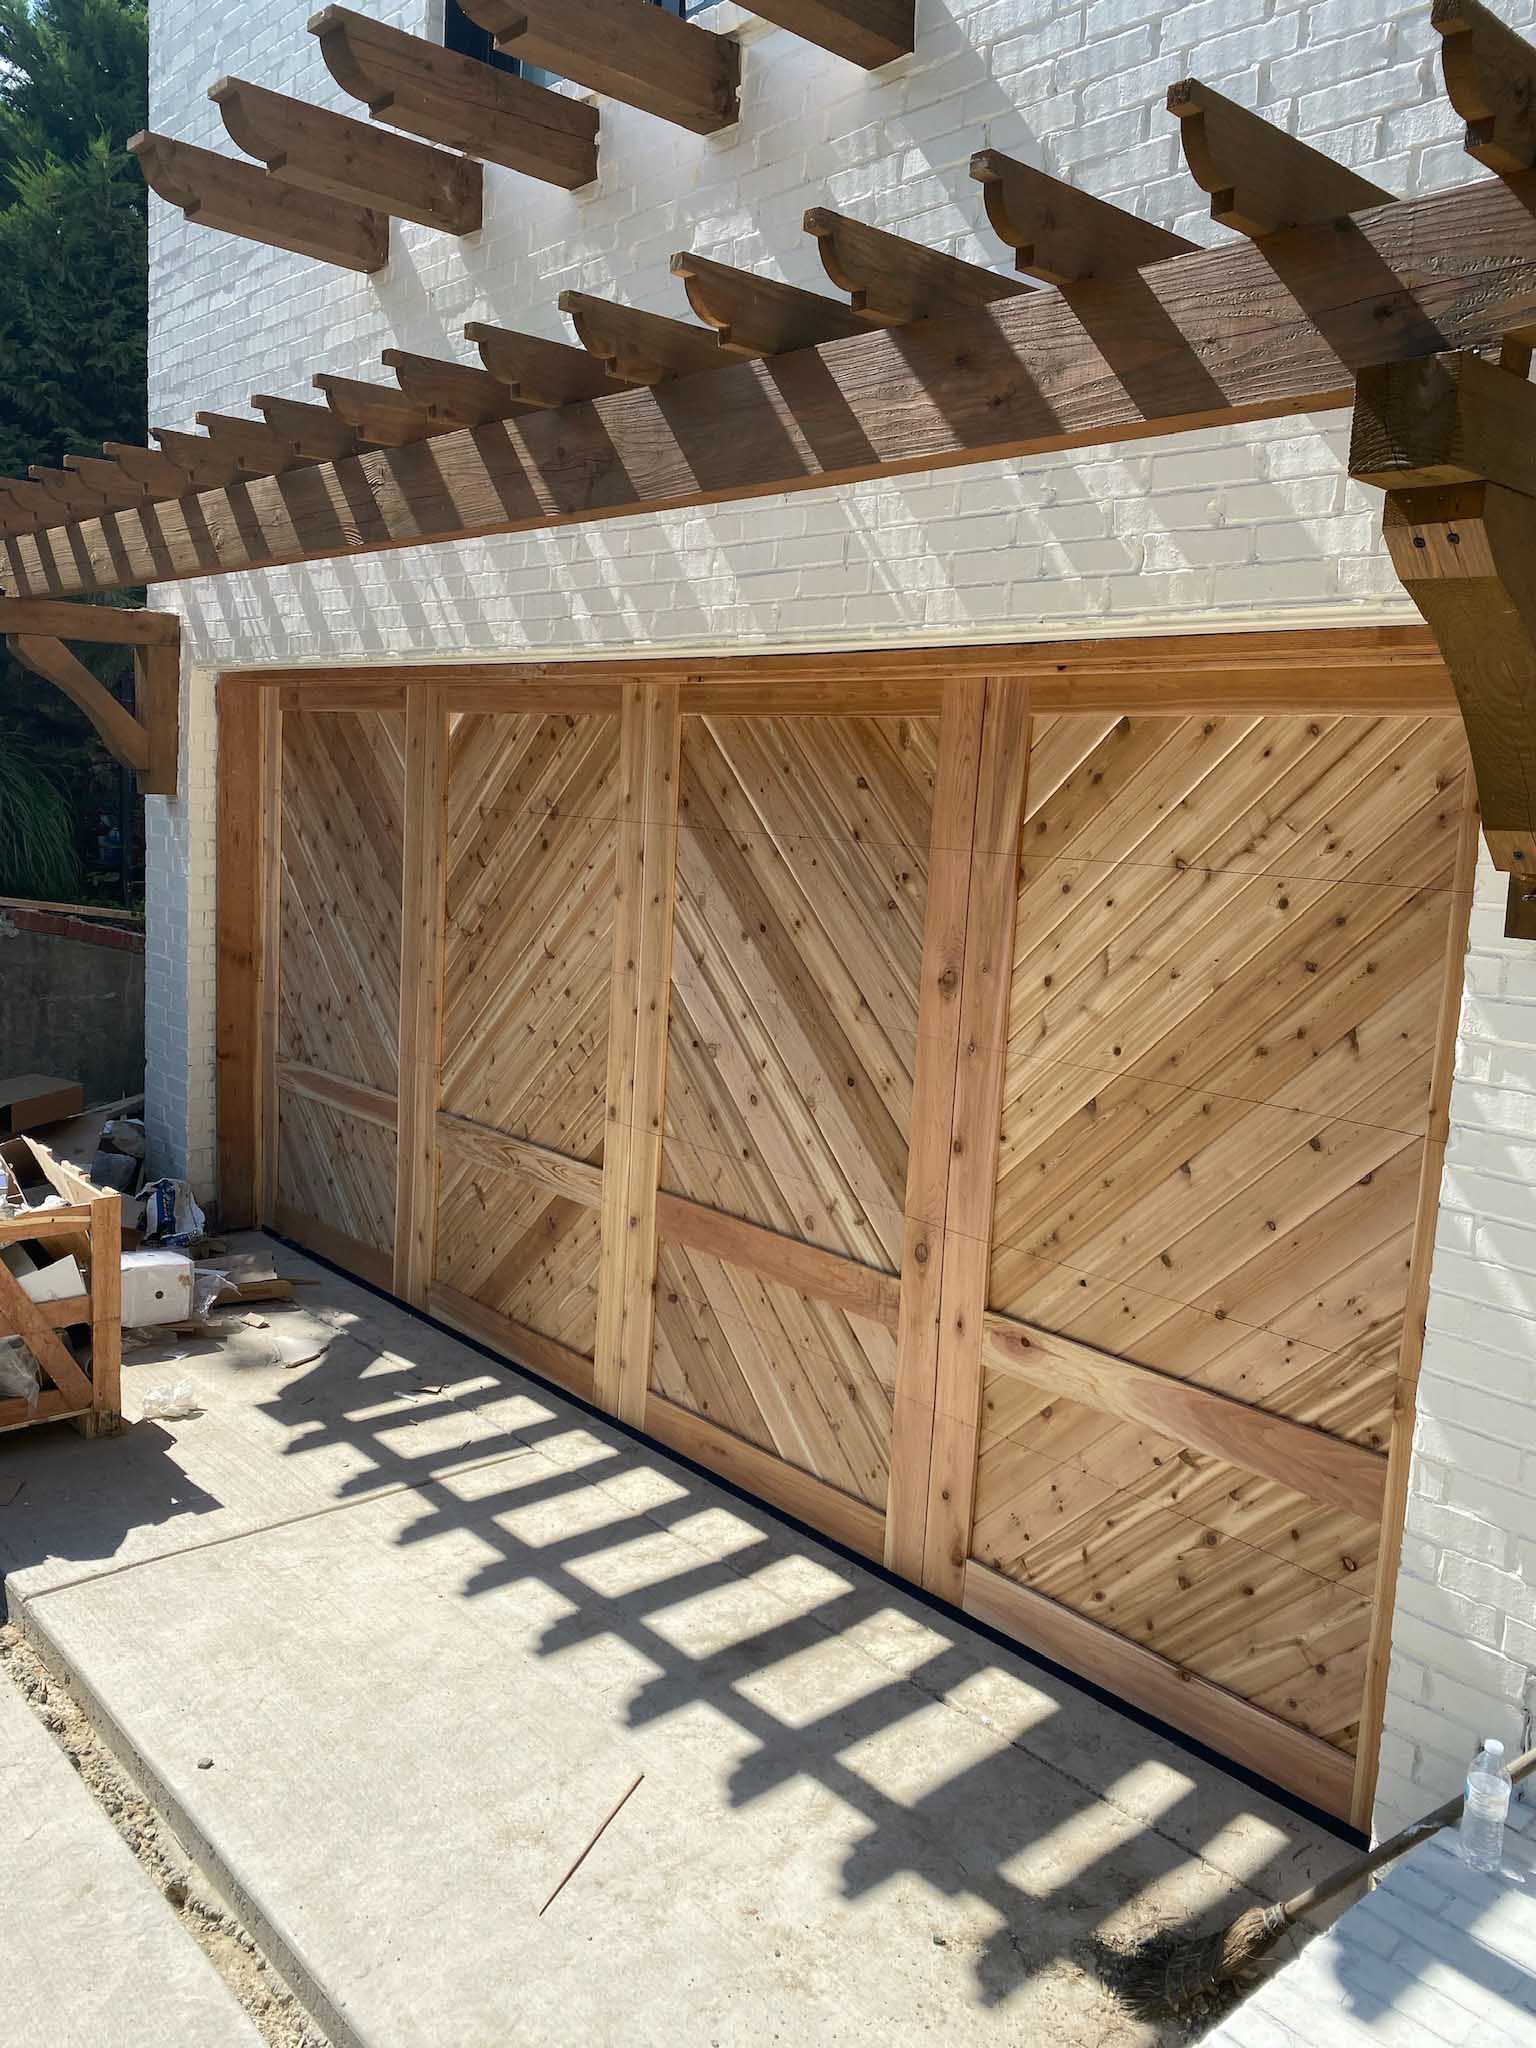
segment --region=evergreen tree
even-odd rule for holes
[[[146,428],[147,324],[146,202],[142,177],[123,145],[147,120],[147,34],[145,0],[0,0],[0,475],[25,476],[29,463],[58,467],[66,453],[98,455],[104,439],[143,443]],[[5,662],[0,670],[0,746],[8,746],[16,764],[31,760],[71,798],[77,854],[91,864],[98,818],[119,818],[122,775],[75,711],[45,684]],[[120,650],[80,651],[101,679],[122,691],[130,665]],[[0,893],[29,893],[25,876],[0,874]]]

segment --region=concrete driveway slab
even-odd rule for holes
[[[211,1514],[157,1554],[138,1552],[130,1487],[113,1511],[127,1532],[120,1566],[51,1580],[33,1563],[10,1578],[12,1609],[145,1776],[159,1803],[346,2048],[545,2048],[908,2042],[1141,2044],[1187,2038],[1126,2016],[1092,1970],[1094,1942],[1135,1936],[1162,1914],[1225,1910],[1289,1892],[1342,1860],[1343,1845],[1297,1814],[568,1402],[422,1326],[420,1360],[396,1310],[374,1330],[350,1301],[346,1351],[297,1369],[201,1366],[208,1409],[162,1453],[169,1466],[224,1489]],[[273,1465],[307,1475],[276,1516],[262,1506]],[[642,1781],[547,1911],[549,1894],[635,1779]],[[411,1399],[433,1403],[431,1434],[411,1439]],[[61,1466],[97,1461],[103,1447],[66,1441]],[[320,1276],[309,1315],[327,1320],[331,1276]]]
[[[0,2042],[7,2048],[249,2048],[261,2048],[261,2037],[91,1796],[18,1690],[0,1673],[0,1924],[4,1930],[4,1992],[0,2002]]]

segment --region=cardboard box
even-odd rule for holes
[[[35,1073],[0,1079],[0,1138],[35,1129],[62,1118],[79,1114],[84,1108],[84,1090],[79,1082]]]
[[[156,1246],[150,1246],[121,1255],[122,1293],[122,1322],[130,1327],[147,1327],[190,1320],[194,1313],[193,1262],[184,1252]]]

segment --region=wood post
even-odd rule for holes
[[[439,689],[420,685],[406,693],[404,830],[398,1052],[398,1097],[393,1292],[416,1307],[425,1307],[433,1275],[438,1176],[437,1153],[445,900],[445,842],[449,741],[446,699]]]
[[[1030,726],[1029,686],[1015,679],[950,683],[945,690],[932,834],[901,1291],[886,1563],[949,1600],[960,1599],[972,1519],[991,1232]]]
[[[1468,932],[1478,853],[1479,821],[1474,777],[1468,772],[1454,872],[1454,895],[1450,916],[1405,1301],[1380,1529],[1374,1602],[1350,1812],[1351,1823],[1363,1832],[1370,1830],[1386,1701],[1397,1579],[1408,1496],[1418,1377],[1423,1353],[1432,1260],[1449,1123],[1449,1108]]]
[[[264,885],[264,845],[277,824],[266,812],[267,782],[263,770],[263,729],[275,712],[274,693],[251,681],[225,677],[217,687],[218,753],[216,846],[217,960],[217,1172],[220,1224],[225,1229],[249,1228],[262,1219],[263,972],[269,914]]]
[[[594,1378],[595,1402],[637,1428],[644,1421],[653,1336],[657,1198],[661,1168],[675,899],[681,719],[679,685],[634,683],[625,688],[621,712],[620,816],[617,831],[614,936],[602,1190],[602,1251]]]

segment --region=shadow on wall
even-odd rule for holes
[[[136,932],[106,930],[36,912],[0,909],[0,1073],[40,1073],[80,1081],[87,1103],[108,1103],[138,1093],[144,1085],[144,956],[142,936]]]

